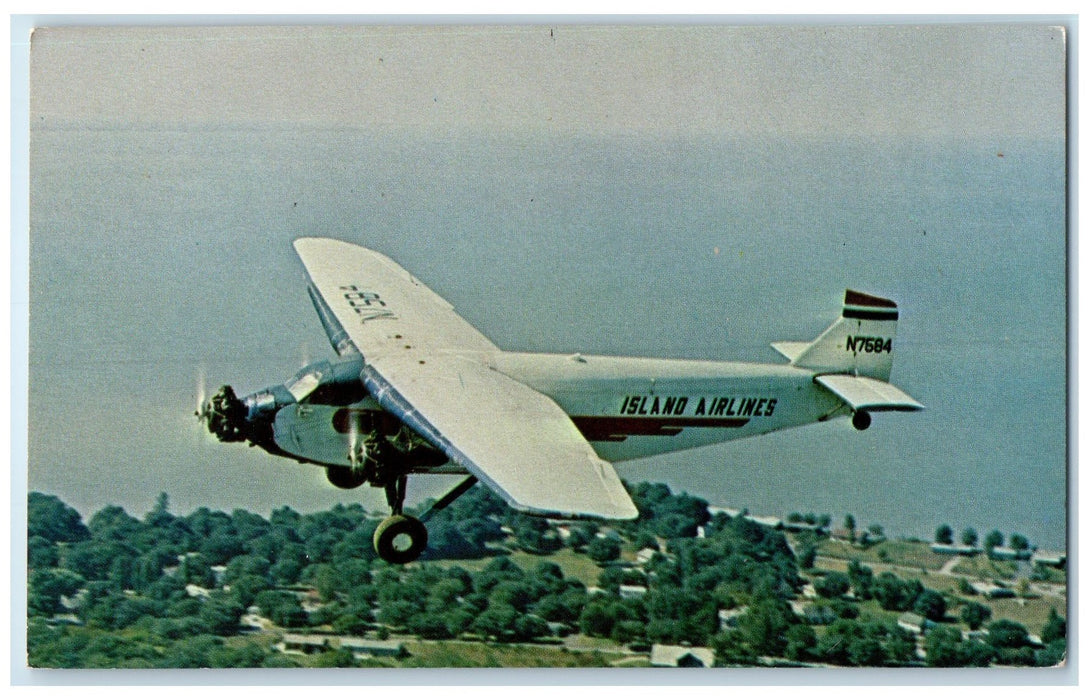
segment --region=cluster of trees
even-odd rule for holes
[[[141,520],[112,505],[100,510],[84,525],[78,513],[53,496],[31,493],[28,501],[29,663],[43,667],[149,667],[290,666],[299,662],[272,649],[269,640],[240,635],[243,614],[252,607],[281,628],[298,631],[325,630],[345,634],[405,632],[427,639],[475,638],[500,642],[538,641],[576,631],[641,648],[657,643],[712,646],[723,663],[750,664],[766,657],[862,666],[915,664],[915,637],[886,620],[859,611],[870,599],[886,611],[912,611],[941,624],[927,635],[928,662],[936,665],[1049,664],[1065,654],[1065,621],[1056,616],[1049,624],[1043,651],[1029,646],[1023,628],[1003,619],[990,624],[988,641],[965,642],[947,617],[947,597],[920,584],[852,562],[846,573],[813,571],[817,535],[810,534],[797,557],[783,534],[742,517],[710,516],[706,502],[653,483],[630,488],[641,515],[638,520],[612,524],[575,523],[561,534],[545,520],[517,515],[487,489],[476,487],[429,521],[431,546],[420,564],[398,568],[375,558],[370,542],[377,523],[358,504],[305,515],[280,507],[267,519],[240,509],[228,514],[201,508],[186,517],[171,515],[165,494]],[[595,591],[548,562],[525,571],[504,555],[511,547],[542,555],[567,546],[602,566]],[[973,601],[960,607],[961,622],[978,630],[990,620],[991,610]],[[791,606],[809,577],[821,598],[798,615]],[[351,654],[334,651],[308,658],[307,665],[354,665]],[[434,559],[492,557],[480,570],[436,565]],[[641,568],[620,562],[621,553],[648,549],[657,551]],[[303,606],[302,591],[316,591],[315,604]]]
[[[993,529],[983,539],[983,550],[990,551],[1006,544],[1006,539],[1002,532]],[[952,527],[947,524],[940,524],[936,530],[934,538],[936,543],[951,545],[954,541],[954,532]],[[974,528],[968,527],[961,532],[959,543],[968,547],[974,547],[980,544],[979,535]],[[1026,537],[1017,533],[1012,533],[1009,538],[1009,548],[1020,551],[1029,549],[1030,543]]]

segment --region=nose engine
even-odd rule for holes
[[[197,414],[198,418],[205,422],[208,430],[222,442],[239,442],[247,439],[246,431],[248,410],[244,403],[238,398],[231,386],[224,385],[201,407]]]

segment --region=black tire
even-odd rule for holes
[[[863,431],[870,427],[872,419],[869,413],[865,411],[856,411],[852,418],[852,424],[858,431]]]
[[[410,516],[396,515],[385,519],[375,531],[373,539],[374,547],[378,555],[386,561],[395,564],[403,564],[415,561],[426,548],[428,539],[427,529],[422,522]]]
[[[355,470],[350,467],[336,466],[326,468],[326,472],[327,480],[333,485],[342,489],[353,489],[362,485],[367,481],[363,469]]]

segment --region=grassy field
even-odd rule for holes
[[[889,541],[864,548],[857,547],[847,542],[825,540],[820,543],[819,550],[820,555],[849,561],[855,559],[868,565],[875,564],[885,564],[919,569],[921,571],[938,571],[950,557],[933,553],[926,543],[902,541]]]
[[[462,642],[458,641],[436,642],[406,642],[409,657],[398,663],[403,667],[432,668],[475,668],[494,667],[519,668],[540,667],[559,668],[582,667],[608,667],[621,660],[638,663],[639,658],[629,658],[623,654],[602,653],[598,651],[574,652],[561,647],[553,647],[538,645],[507,645],[478,642]]]
[[[1017,577],[1019,568],[1017,563],[1006,561],[993,561],[983,554],[973,557],[962,557],[953,569],[954,573],[987,580],[998,579],[1009,580]]]

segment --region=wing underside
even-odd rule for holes
[[[631,519],[638,513],[611,464],[599,458],[563,410],[550,398],[490,368],[488,359],[500,351],[438,296],[385,256],[354,245],[326,239],[300,239],[294,243],[311,280],[315,303],[334,348],[360,351],[365,359],[361,380],[380,404],[520,510],[538,515]]]

